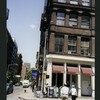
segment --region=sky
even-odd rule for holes
[[[44,5],[44,1],[46,0],[7,0],[7,7],[10,11],[9,12],[9,17],[7,21],[7,26],[8,30],[12,37],[13,38],[15,39],[18,46],[18,53],[21,53],[23,58],[22,57],[23,62],[27,62],[31,64],[31,67],[35,67],[36,59],[36,54],[38,50],[39,52],[40,38],[40,28],[41,14],[43,13]]]

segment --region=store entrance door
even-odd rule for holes
[[[70,89],[73,84],[74,84],[77,89],[77,75],[67,74],[67,81],[66,81],[69,85]]]

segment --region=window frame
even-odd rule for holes
[[[65,13],[64,12],[57,12],[57,15],[56,15],[56,25],[63,26],[65,25]],[[63,16],[61,15],[61,16],[59,16],[60,14],[63,14]],[[59,14],[59,15],[58,14]]]
[[[55,52],[60,52],[58,53],[63,52],[64,46],[64,37],[62,36],[55,36]]]
[[[78,5],[78,0],[70,0],[70,4],[77,5]]]
[[[72,54],[76,54],[77,52],[77,38],[72,36],[70,37],[68,37],[68,53],[69,52]],[[70,47],[72,49],[69,50]],[[73,49],[74,47],[74,51]],[[71,44],[71,42],[72,42],[72,43]]]
[[[89,6],[91,5],[90,2],[91,4],[90,0],[82,0],[82,6],[90,7]]]
[[[72,13],[70,14],[69,15],[69,25],[70,27],[74,27],[77,28],[78,26],[78,14],[76,13]],[[73,16],[73,17],[72,18],[72,16]],[[75,18],[75,16],[76,16],[76,17]],[[72,25],[71,26],[71,24],[72,24]]]
[[[90,16],[86,15],[82,15],[81,20],[81,28],[90,29]],[[87,17],[88,17],[88,19],[84,18]]]
[[[64,0],[57,0],[57,2],[62,3],[66,3],[68,1]]]
[[[87,38],[82,38],[81,41],[81,55],[86,56],[88,56],[90,53],[90,40]],[[83,52],[83,53],[82,54],[82,52]]]

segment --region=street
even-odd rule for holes
[[[9,94],[7,94],[7,100],[19,100],[18,97],[20,97],[24,92],[24,88],[21,86],[17,87],[14,87],[14,89],[13,93]]]
[[[21,86],[17,87],[14,87],[14,92],[10,94],[7,94],[7,100],[40,100],[38,99],[47,100],[52,100],[50,99],[55,100],[61,100],[61,98],[37,98],[35,97],[33,92],[31,91],[30,87],[28,88],[24,88]],[[94,98],[88,97],[84,97],[80,98],[77,98],[77,100],[96,100]],[[27,90],[26,91],[26,92],[23,91]],[[68,99],[71,100],[71,98]]]

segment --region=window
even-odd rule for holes
[[[70,4],[78,5],[78,0],[70,0]]]
[[[65,3],[66,3],[66,0],[58,0],[58,2]]]
[[[69,26],[73,27],[77,27],[77,17],[79,17],[75,14],[70,14],[69,17]]]
[[[64,38],[60,36],[56,36],[55,39],[55,51],[58,52],[63,52],[64,40]]]
[[[76,53],[76,37],[69,37],[68,40],[68,52],[69,54],[73,54]]]
[[[82,38],[81,43],[81,54],[85,56],[88,56],[89,54],[89,39],[87,38]]]
[[[65,14],[61,12],[58,12],[57,15],[56,25],[59,25],[64,26],[64,21],[65,23],[64,19],[65,21]]]
[[[90,0],[82,0],[82,5],[85,6],[90,6]]]
[[[89,29],[90,27],[90,20],[89,16],[82,16],[81,27],[81,28],[85,28]]]

